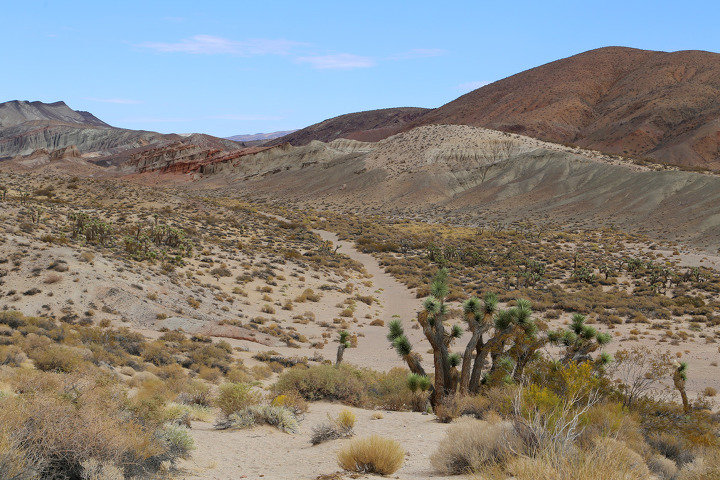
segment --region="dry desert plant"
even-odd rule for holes
[[[445,438],[441,441],[437,451],[431,457],[431,463],[435,470],[444,474],[459,474],[477,471],[489,466],[503,465],[516,455],[523,452],[523,443],[512,422],[506,421],[487,422],[483,420],[467,419],[450,427]]]
[[[354,471],[362,473],[375,473],[383,475],[388,475],[394,473],[402,466],[405,457],[405,453],[399,442],[376,435],[371,436],[360,438],[352,441],[338,452],[337,457],[339,465],[345,470]]]
[[[595,480],[646,480],[653,477],[640,455],[633,451],[623,442],[610,438],[598,438],[590,449],[584,450],[575,448],[563,453],[550,446],[541,450],[535,457],[522,456],[517,458],[508,465],[508,471],[518,480],[583,480],[591,478]]]

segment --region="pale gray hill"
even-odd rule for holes
[[[640,166],[617,157],[474,127],[431,125],[412,130],[373,144],[338,139],[327,144],[315,141],[302,147],[280,146],[243,157],[243,161],[214,164],[205,169],[201,182],[211,186],[225,185],[232,190],[242,189],[245,194],[270,201],[365,213],[398,214],[404,217],[418,215],[427,220],[489,227],[493,222],[529,221],[545,229],[560,224],[582,227],[613,227],[665,240],[680,241],[715,253],[720,247],[720,176],[683,171],[660,166]],[[492,154],[493,147],[505,141],[511,144],[507,154]]]
[[[30,102],[14,100],[0,104],[0,128],[12,127],[30,121],[55,121],[102,127],[111,127],[109,125],[88,112],[73,110],[61,101],[50,103],[45,103],[37,101]]]

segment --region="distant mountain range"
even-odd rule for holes
[[[467,125],[520,134],[556,143],[576,145],[615,154],[651,159],[663,163],[720,171],[720,54],[700,51],[661,52],[619,47],[607,47],[586,52],[525,71],[478,89],[436,109],[404,107],[345,114],[296,131],[234,136],[227,139],[197,134],[180,136],[114,128],[87,112],[75,111],[62,102],[50,103],[15,101],[0,104],[0,158],[26,156],[41,150],[53,151],[74,145],[81,156],[92,153],[92,161],[99,165],[146,164],[145,152],[152,152],[152,165],[163,163],[170,167],[175,161],[209,163],[248,148],[264,148],[288,143],[294,146],[306,145],[315,140],[327,142],[342,138],[366,142],[375,142],[420,126],[448,124]]]
[[[31,157],[35,159],[45,156],[48,161],[58,156],[52,152],[72,151],[74,156],[85,155],[88,160],[100,166],[117,166],[129,162],[132,166],[148,155],[165,157],[167,163],[186,160],[203,161],[218,157],[224,157],[230,152],[240,150],[244,147],[236,142],[201,134],[181,135],[115,128],[87,112],[73,110],[63,102],[45,103],[14,100],[0,104],[0,159]]]
[[[268,133],[261,133],[251,134],[237,135],[229,137],[225,137],[226,139],[238,142],[246,142],[257,141],[270,140],[288,135],[296,131],[297,130],[291,130],[287,131],[280,131]]]

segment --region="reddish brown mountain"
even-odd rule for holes
[[[513,132],[559,143],[570,143],[607,152],[640,157],[652,157],[660,162],[720,170],[720,54],[700,51],[661,52],[619,47],[607,47],[583,53],[522,72],[471,92],[439,108],[425,112],[419,109],[390,109],[344,115],[319,123],[272,142],[287,141],[294,145],[306,144],[314,139],[328,142],[338,137],[374,141],[421,125],[438,124],[463,124]]]
[[[608,152],[640,156],[651,156],[663,162],[720,169],[720,54],[700,51],[660,52],[617,47],[608,47],[587,52],[541,66],[504,79],[469,93],[425,115],[411,125],[445,123],[466,124],[513,132],[561,143],[572,143]]]
[[[289,143],[295,146],[305,145],[314,140],[329,142],[338,138],[346,138],[361,141],[372,142],[381,140],[403,129],[406,125],[429,111],[429,109],[410,107],[403,107],[374,110],[347,114],[332,118],[297,131],[285,136],[269,141],[265,145],[278,145],[284,143]]]

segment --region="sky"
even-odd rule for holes
[[[220,136],[298,129],[341,114],[374,109],[407,106],[435,108],[481,86],[558,59],[603,46],[623,46],[660,51],[697,50],[720,52],[717,24],[720,2],[691,0],[683,2],[629,0],[596,2],[566,1],[373,1],[353,2],[331,1],[144,1],[0,0],[0,103],[8,100],[65,101],[72,109],[89,111],[112,126],[170,133],[197,132]]]

